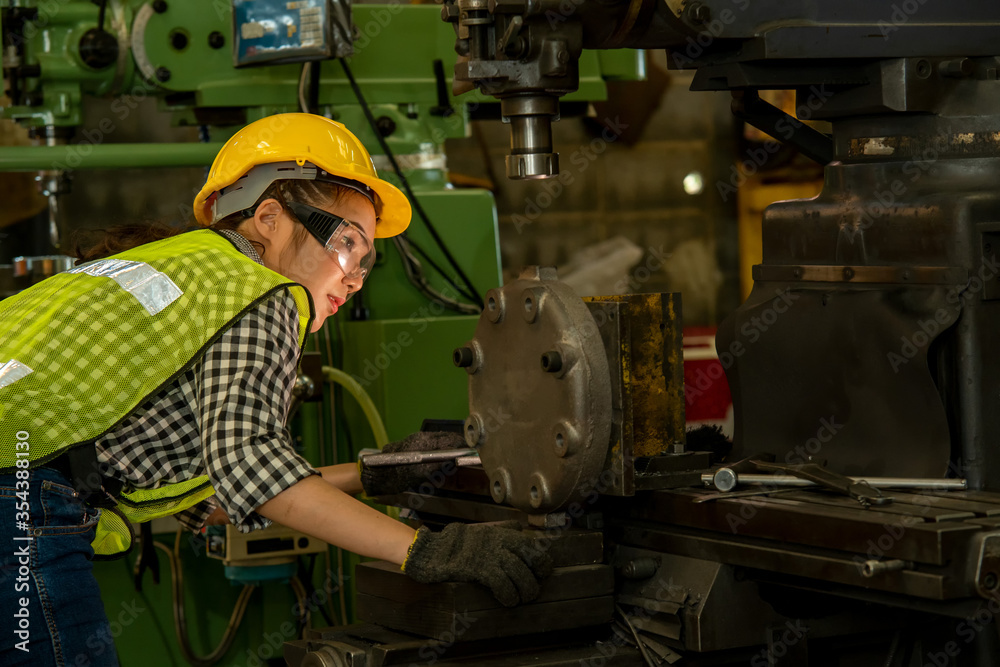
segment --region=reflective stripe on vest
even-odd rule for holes
[[[299,347],[303,345],[312,320],[312,306],[307,290],[247,258],[224,237],[209,230],[199,230],[151,243],[50,278],[0,302],[0,370],[0,380],[0,418],[10,431],[30,434],[30,460],[35,467],[74,446],[92,443],[121,423],[134,410],[199,360],[207,348],[256,304],[276,292],[287,288],[295,299],[299,315]],[[195,484],[199,491],[167,485],[141,492],[131,509],[148,518],[177,512],[198,502],[211,487]],[[0,469],[10,471],[15,463],[14,442],[0,443]],[[130,511],[127,496],[123,498],[122,511]]]

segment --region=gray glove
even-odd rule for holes
[[[379,466],[366,466],[362,458],[360,465],[360,479],[365,492],[368,496],[394,495],[419,486],[444,465],[443,463],[428,463],[405,465]],[[386,444],[381,450],[386,453],[405,452],[419,452],[456,449],[463,449],[468,447],[462,435],[450,432],[418,432],[398,441]]]
[[[552,562],[547,554],[534,548],[533,540],[521,534],[517,522],[512,521],[493,525],[452,523],[436,534],[425,527],[420,529],[403,565],[403,571],[416,581],[423,583],[433,583],[449,581],[477,582],[488,587],[499,602],[508,607],[535,599],[539,592],[538,579],[548,576],[552,570]]]

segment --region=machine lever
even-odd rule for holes
[[[783,473],[814,482],[819,485],[843,493],[856,500],[864,507],[868,507],[872,505],[885,505],[892,502],[894,498],[883,496],[881,492],[862,479],[854,479],[829,470],[815,463],[795,464],[789,464],[771,463],[758,461],[754,464],[759,471]]]

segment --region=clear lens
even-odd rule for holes
[[[371,241],[367,238],[362,230],[354,223],[344,220],[331,236],[325,246],[327,251],[335,255],[345,275],[350,278],[366,279],[374,264],[376,253]]]

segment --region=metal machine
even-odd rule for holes
[[[1000,357],[988,344],[1000,325],[997,202],[1000,5],[974,2],[749,2],[745,0],[598,2],[447,0],[441,13],[457,30],[456,92],[475,88],[498,98],[511,130],[509,178],[548,178],[560,171],[549,125],[559,117],[558,97],[575,88],[577,59],[586,48],[666,48],[673,67],[696,69],[693,89],[733,91],[735,114],[827,166],[825,191],[814,200],[777,202],[764,213],[764,262],[755,268],[753,294],[720,328],[717,347],[735,402],[737,432],[720,489],[738,480],[757,482],[730,493],[713,488],[719,456],[685,449],[673,415],[683,408],[683,390],[674,374],[681,309],[668,294],[643,315],[635,300],[575,302],[541,269],[490,293],[474,339],[455,351],[455,363],[470,373],[467,443],[480,449],[481,470],[464,465],[395,501],[430,522],[518,519],[559,566],[537,602],[512,611],[499,608],[471,585],[415,586],[376,564],[359,568],[359,606],[368,625],[315,631],[311,640],[286,644],[288,664],[376,666],[418,663],[497,665],[794,665],[983,666],[1000,664],[998,530]],[[795,118],[761,101],[761,89],[796,89],[799,102]],[[813,130],[804,120],[829,122],[829,135]],[[876,489],[874,477],[888,477],[888,489]]]
[[[466,266],[484,297],[483,315],[441,323],[469,380],[469,416],[460,426],[482,465],[448,468],[413,493],[389,500],[427,522],[518,520],[558,565],[537,602],[505,610],[472,583],[420,586],[378,563],[357,566],[358,612],[366,624],[323,629],[283,647],[289,665],[374,667],[415,664],[538,665],[1000,665],[1000,578],[999,411],[1000,359],[987,343],[1000,322],[997,203],[1000,5],[969,0],[751,2],[747,0],[447,0],[440,15],[457,29],[454,92],[496,97],[512,134],[507,176],[535,180],[560,173],[550,124],[560,116],[560,99],[595,81],[580,74],[603,48],[666,48],[673,67],[695,70],[694,89],[733,91],[735,114],[826,165],[826,189],[816,200],[775,203],[764,215],[764,254],[750,299],[721,326],[717,346],[735,400],[737,432],[726,466],[735,481],[776,469],[825,482],[825,489],[801,488],[773,475],[731,492],[704,487],[703,475],[715,480],[721,452],[694,451],[685,444],[678,295],[646,295],[578,300],[546,269],[531,270],[499,289],[491,202],[484,193],[465,195],[482,221]],[[5,34],[28,38],[5,42],[4,66],[14,83],[15,105],[5,113],[37,128],[48,147],[3,151],[3,168],[37,170],[50,195],[64,187],[63,168],[117,164],[204,164],[218,147],[208,142],[157,150],[92,141],[85,156],[66,139],[83,94],[125,91],[127,100],[153,93],[187,122],[226,127],[275,111],[298,109],[299,96],[364,128],[363,104],[341,104],[351,86],[330,61],[308,73],[293,65],[234,70],[226,40],[231,31],[229,3],[136,2],[66,3],[51,14],[36,2],[2,2]],[[438,8],[359,5],[352,10],[363,41],[369,25],[408,48],[408,58],[366,47],[355,62],[381,122],[361,138],[371,146],[383,139],[413,160],[419,198],[453,212],[436,160],[443,138],[464,132],[464,107],[427,62],[452,63],[429,38]],[[425,297],[382,290],[393,297],[369,305],[381,320],[353,323],[345,344],[374,354],[413,327]],[[967,491],[875,489],[870,477],[966,480]],[[409,364],[432,364],[431,355],[415,355],[368,380],[386,404],[403,405],[391,393]],[[797,89],[796,118],[759,100],[761,89]],[[445,238],[469,239],[467,221],[456,214]],[[405,10],[406,20],[378,21],[389,7]],[[806,120],[829,122],[829,135],[809,128]]]
[[[379,171],[408,190],[416,215],[405,239],[378,244],[380,263],[363,295],[352,300],[352,308],[309,343],[322,365],[337,366],[345,373],[314,374],[323,401],[303,404],[291,429],[303,455],[316,466],[347,460],[366,445],[380,445],[418,429],[425,414],[461,419],[468,408],[463,374],[442,377],[434,392],[426,392],[421,379],[440,374],[440,363],[476,328],[479,293],[500,284],[496,210],[492,194],[482,187],[451,187],[443,151],[446,139],[466,136],[471,115],[489,116],[496,104],[484,95],[457,103],[450,90],[454,60],[450,27],[441,21],[439,7],[395,3],[358,5],[322,0],[289,3],[186,0],[0,0],[6,101],[0,115],[30,130],[36,145],[0,146],[0,171],[31,171],[49,204],[48,235],[56,247],[65,246],[84,212],[65,203],[86,186],[81,171],[126,168],[166,169],[186,166],[207,167],[226,138],[241,125],[269,114],[308,110],[345,122],[370,149]],[[280,642],[298,636],[304,596],[315,619],[321,611],[341,620],[354,617],[352,555],[333,552],[325,561],[306,556],[299,576],[307,590],[268,582],[250,596],[230,587],[230,582],[264,580],[246,567],[237,575],[206,554],[223,556],[229,567],[238,548],[281,552],[286,579],[297,571],[296,557],[310,547],[283,548],[291,536],[252,536],[272,543],[246,542],[230,532],[228,538],[212,534],[175,540],[171,570],[185,571],[190,647],[180,650],[169,626],[185,602],[163,585],[134,590],[130,567],[104,562],[95,567],[110,618],[120,618],[120,610],[138,598],[144,611],[115,630],[114,644],[124,665],[161,653],[165,664],[181,664],[192,655],[248,665],[280,653]],[[644,67],[641,53],[586,53],[576,100],[606,99],[605,80],[640,78]],[[71,257],[41,255],[22,249],[11,264],[0,264],[0,298],[72,265]],[[131,143],[122,137],[153,102],[163,114],[156,122],[191,128],[200,140],[183,143]],[[317,47],[268,60],[258,48],[250,63],[248,40],[283,35],[301,47],[309,40]],[[333,388],[334,376],[372,397],[363,408]],[[176,203],[167,222],[181,226],[190,223],[190,194]],[[255,10],[290,15],[284,31],[274,32],[275,14],[253,16]],[[381,412],[385,427],[372,438],[366,416]],[[98,114],[92,104],[97,97],[110,98]],[[3,245],[26,244],[26,239],[7,236]],[[346,64],[331,57],[351,55]]]

